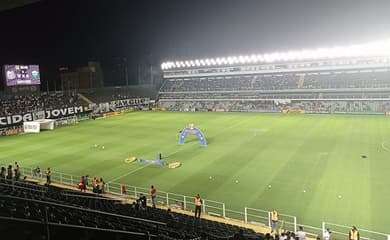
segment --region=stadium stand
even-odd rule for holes
[[[101,239],[105,238],[114,239],[136,238],[141,239],[233,239],[236,233],[241,231],[245,239],[264,239],[265,235],[255,232],[251,229],[204,219],[197,219],[192,216],[175,212],[168,212],[164,209],[148,207],[144,209],[140,208],[137,202],[129,203],[97,194],[66,189],[52,185],[48,186],[42,185],[32,181],[22,181],[6,180],[2,178],[0,185],[0,222],[0,229],[3,234],[7,233],[18,239],[46,239],[49,233],[51,239]]]
[[[81,89],[77,92],[84,95],[93,102],[97,103],[102,102],[112,101],[116,100],[134,98],[145,98],[145,97],[153,99],[157,94],[157,90],[154,86],[144,85],[146,86],[140,85],[142,86],[131,86],[109,87],[104,88],[86,89]]]
[[[390,112],[390,67],[362,66],[353,62],[341,69],[332,64],[320,69],[315,67],[308,69],[296,67],[293,72],[288,66],[284,69],[272,67],[265,72],[259,69],[249,74],[244,71],[249,66],[242,66],[234,69],[234,73],[230,75],[228,67],[217,70],[206,68],[203,72],[176,70],[165,72],[165,81],[159,91],[157,99],[160,107],[175,111],[231,111],[254,112],[282,112],[286,110],[301,110],[307,113],[344,113],[385,114]],[[127,238],[150,239],[237,239],[237,232],[242,232],[243,236],[238,239],[269,239],[274,237],[256,232],[252,229],[202,218],[197,221],[193,216],[175,211],[167,212],[167,208],[150,208],[142,209],[136,199],[121,199],[103,194],[66,189],[55,184],[48,186],[24,179],[20,181],[8,180],[2,178],[0,184],[0,231],[13,236],[18,239],[47,239],[49,233],[52,239],[123,239]],[[108,112],[112,102],[134,98],[150,97],[156,94],[152,87],[138,88],[125,87],[117,88],[91,89],[76,93],[53,92],[22,96],[1,96],[0,117],[55,109],[105,103]],[[0,132],[17,134],[23,131],[20,124],[10,124]],[[292,63],[295,67],[300,64]]]
[[[27,112],[35,112],[45,110],[49,110],[54,109],[58,107],[63,108],[65,107],[76,106],[82,102],[82,99],[80,99],[74,94],[66,95],[62,92],[53,92],[49,93],[43,92],[38,95],[5,95],[1,97],[0,116],[5,115],[21,114]]]
[[[283,68],[276,64],[264,70],[255,66],[221,67],[217,68],[207,67],[199,67],[194,70],[164,70],[164,81],[158,96],[160,107],[176,111],[245,111],[268,112],[281,112],[287,109],[299,109],[309,113],[352,113],[385,114],[390,111],[389,107],[390,85],[390,68],[385,59],[383,66],[373,65],[367,63],[363,64],[357,60],[351,60],[341,67],[336,64],[327,64],[321,61],[300,67],[300,63],[287,63]],[[375,60],[375,64],[383,60]]]

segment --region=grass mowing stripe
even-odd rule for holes
[[[228,209],[242,211],[245,206],[266,209],[274,207],[285,213],[295,215],[305,224],[318,226],[321,219],[378,231],[387,231],[390,218],[385,210],[390,198],[386,169],[390,169],[389,153],[386,149],[390,134],[389,118],[384,116],[302,115],[263,114],[253,113],[190,113],[170,112],[166,113],[144,112],[137,112],[116,117],[79,123],[75,126],[61,128],[36,134],[0,138],[1,164],[5,165],[17,160],[21,166],[39,166],[43,169],[48,166],[52,167],[53,171],[71,173],[75,177],[87,174],[122,183],[144,187],[155,185],[161,190],[191,195],[201,192],[204,198],[225,202]],[[140,163],[125,164],[123,159],[132,156],[154,160],[160,151],[167,162],[179,161],[184,164],[176,170],[153,165],[144,168]],[[195,137],[189,137],[184,145],[179,145],[176,138],[177,132],[192,122],[204,132],[209,145],[203,149]],[[93,144],[105,145],[105,149],[93,148]],[[302,190],[306,183],[307,192],[303,195]],[[337,198],[338,193],[342,195],[342,200]],[[366,159],[361,158],[365,153]],[[271,182],[272,188],[267,187]]]

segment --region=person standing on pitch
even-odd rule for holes
[[[198,193],[197,196],[195,198],[195,217],[200,218],[201,213],[201,209],[203,201],[200,197],[200,196]]]
[[[279,214],[277,210],[275,209],[274,209],[270,212],[271,224],[271,233],[275,232],[275,234],[278,234],[279,230],[278,221],[279,223]]]
[[[358,230],[357,230],[356,226],[353,226],[351,230],[349,232],[349,240],[360,240],[360,235]]]
[[[151,188],[150,193],[152,201],[152,207],[154,208],[156,207],[156,203],[157,191],[156,189],[152,184]]]

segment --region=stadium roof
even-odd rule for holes
[[[35,3],[41,1],[39,0],[1,0],[0,3],[0,12],[24,6],[30,4]]]
[[[377,41],[368,43],[345,46],[337,46],[328,48],[308,49],[296,51],[280,52],[247,55],[222,57],[202,59],[197,59],[181,61],[168,61],[161,64],[161,70],[179,69],[214,66],[230,66],[240,64],[250,64],[282,62],[311,60],[330,59],[344,58],[365,57],[377,57],[381,56],[386,57],[390,57],[390,39],[382,41]]]

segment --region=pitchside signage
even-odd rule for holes
[[[114,107],[119,108],[124,107],[135,106],[144,104],[148,104],[150,100],[149,98],[137,98],[133,99],[125,99],[113,101],[110,102],[110,106],[111,108]]]
[[[68,116],[78,114],[89,111],[89,108],[85,108],[82,106],[75,106],[73,107],[61,108],[49,110],[45,111],[45,118],[50,119],[54,119]],[[1,116],[0,119],[0,127],[5,127],[9,125],[13,125],[20,124],[26,121],[33,121],[34,119],[34,114],[32,113],[23,113],[25,114],[20,114],[8,116]]]

